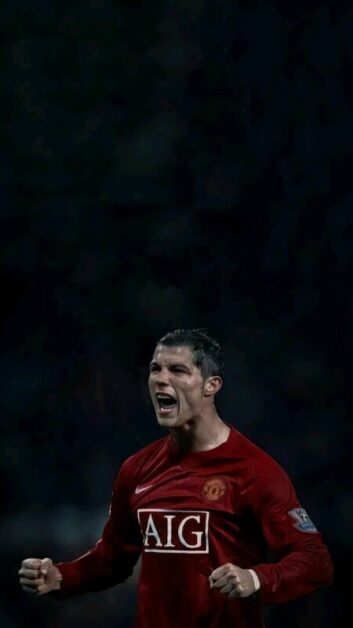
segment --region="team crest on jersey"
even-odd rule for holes
[[[224,497],[225,493],[226,493],[227,487],[225,480],[221,477],[214,477],[209,479],[202,485],[201,492],[202,496],[205,500],[213,502],[217,501]]]
[[[301,508],[296,508],[289,511],[288,513],[295,521],[294,526],[298,529],[303,532],[317,532],[317,529],[314,524],[309,517],[305,509]]]

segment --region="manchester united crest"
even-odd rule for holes
[[[214,477],[208,479],[202,486],[201,491],[202,497],[208,501],[214,502],[220,500],[225,495],[227,487],[224,479],[220,477]]]

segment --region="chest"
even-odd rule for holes
[[[241,481],[235,472],[228,468],[215,469],[205,468],[184,468],[178,465],[173,465],[168,468],[151,470],[140,478],[130,498],[131,507],[135,514],[144,538],[144,552],[191,553],[209,553],[209,540],[212,534],[227,534],[227,530],[233,536],[236,529],[240,527],[246,506],[243,494]]]

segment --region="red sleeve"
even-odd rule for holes
[[[63,598],[91,591],[96,591],[108,588],[126,580],[131,574],[141,551],[141,534],[136,520],[133,516],[130,508],[128,492],[128,477],[125,463],[124,462],[114,484],[110,514],[101,538],[94,547],[85,554],[70,562],[62,562],[56,564],[62,575],[61,589],[55,597]]]
[[[259,578],[261,586],[259,592],[261,601],[265,604],[282,603],[290,601],[310,593],[319,588],[331,584],[333,576],[333,567],[329,552],[321,536],[300,504],[291,482],[285,473],[277,464],[273,463],[261,484],[261,488],[257,493],[254,508],[256,516],[260,520],[263,534],[270,550],[276,554],[277,562],[256,565],[253,567]]]

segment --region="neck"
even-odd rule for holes
[[[220,418],[216,412],[212,417],[204,418],[198,417],[189,421],[179,428],[171,428],[170,431],[172,437],[182,452],[187,453],[212,450],[228,440],[230,429]]]

